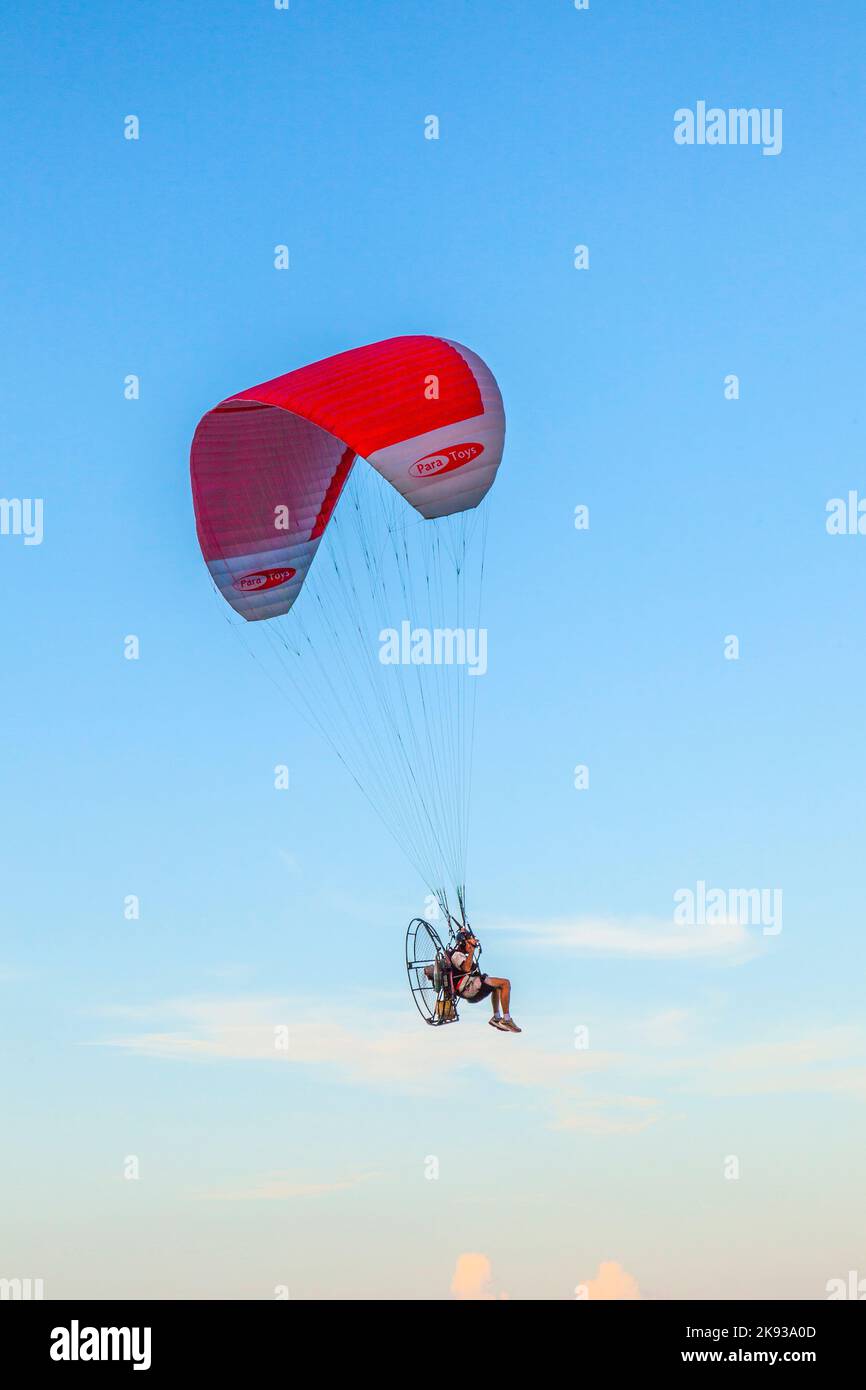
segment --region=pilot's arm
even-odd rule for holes
[[[478,943],[474,938],[470,938],[466,943],[466,950],[465,961],[463,967],[465,973],[471,973],[473,967],[475,951]]]

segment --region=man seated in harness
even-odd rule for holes
[[[490,1025],[502,1031],[517,1033],[522,1031],[511,1017],[509,1010],[511,986],[509,979],[489,976],[481,972],[474,959],[480,944],[466,925],[457,931],[455,947],[450,951],[450,959],[453,970],[454,987],[457,997],[471,1003],[476,1003],[490,996],[492,1001],[493,1016],[489,1021]]]

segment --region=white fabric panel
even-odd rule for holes
[[[505,420],[501,396],[491,372],[476,354],[456,343],[450,344],[467,362],[476,378],[484,407],[484,413],[376,451],[368,460],[406,499],[425,518],[431,519],[448,515],[477,506],[491,486],[500,462],[504,446]]]

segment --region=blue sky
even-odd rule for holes
[[[152,3],[133,12],[97,1],[79,13],[7,15],[10,77],[3,90],[6,283],[3,497],[44,499],[44,543],[0,535],[5,663],[0,967],[3,1112],[1,1276],[43,1276],[49,1296],[272,1297],[448,1297],[462,1255],[489,1259],[492,1292],[561,1299],[612,1261],[649,1297],[821,1297],[827,1280],[863,1266],[862,1149],[866,1040],[862,1017],[863,538],[826,535],[826,501],[862,488],[863,162],[857,64],[866,18],[854,0],[818,10],[776,2],[572,6],[567,0],[349,4]],[[196,543],[188,481],[188,446],[199,415],[229,393],[355,344],[420,331],[466,342],[491,364],[506,400],[509,435],[491,509],[485,617],[491,641],[475,758],[470,890],[488,968],[511,975],[522,1037],[498,1037],[475,1012],[437,1037],[420,1027],[404,988],[401,934],[425,892],[338,765],[239,649],[214,598]],[[784,890],[784,930],[673,931],[673,893],[696,883]],[[675,145],[674,111],[700,102],[784,110],[783,152]],[[274,1057],[272,1025],[289,1024],[290,1053]],[[291,766],[291,794],[273,791],[274,764]],[[128,893],[141,896],[141,921],[123,920]],[[278,243],[291,247],[290,272],[272,269]],[[122,659],[126,634],[140,637],[140,661]],[[590,246],[590,270],[573,269],[574,245]],[[574,791],[575,764],[590,766],[590,790]],[[574,531],[575,505],[590,507],[590,531]],[[124,1156],[139,1156],[141,1179],[124,1181]],[[140,400],[123,399],[128,374],[141,377]],[[140,140],[122,138],[127,115],[140,117]],[[726,635],[740,638],[740,660],[723,659]],[[738,1182],[721,1176],[729,1154],[742,1163]],[[727,374],[740,377],[740,400],[724,399]],[[429,113],[440,119],[439,141],[422,138]]]

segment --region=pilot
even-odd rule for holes
[[[460,998],[474,1004],[490,996],[493,1012],[489,1024],[501,1031],[516,1033],[522,1032],[509,1013],[511,987],[510,980],[483,974],[475,963],[475,954],[480,944],[466,925],[458,930],[455,947],[450,951],[450,958],[455,974],[455,990]]]

